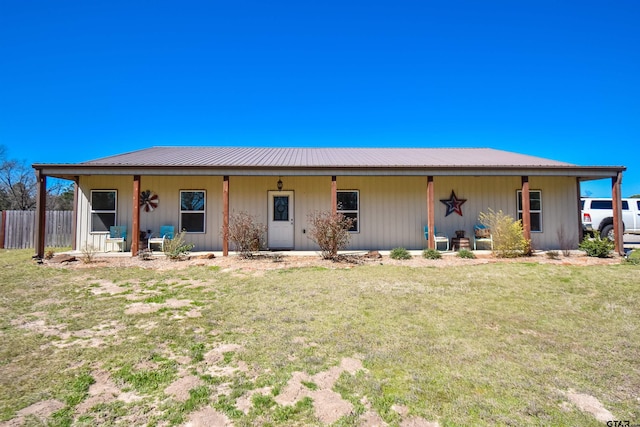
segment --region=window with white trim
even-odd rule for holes
[[[359,190],[338,190],[336,195],[337,199],[337,212],[342,214],[346,217],[355,219],[348,232],[359,233]]]
[[[91,218],[91,232],[109,232],[111,226],[116,226],[117,208],[117,190],[91,190],[90,196]]]
[[[206,194],[204,190],[180,190],[180,230],[192,233],[205,233],[206,205]]]
[[[529,190],[530,211],[531,231],[534,232],[542,232],[542,199],[541,190]],[[522,190],[517,190],[517,199],[518,219],[522,220]]]

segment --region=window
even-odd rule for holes
[[[359,191],[355,190],[344,190],[340,191],[337,191],[337,212],[342,214],[346,217],[355,219],[349,231],[355,233],[359,232]]]
[[[206,202],[205,191],[201,190],[182,190],[180,193],[180,230],[192,233],[205,233],[205,210]]]
[[[542,232],[542,205],[541,190],[530,190],[529,193],[530,206],[530,210],[531,232]],[[517,197],[518,219],[522,220],[522,191],[518,189],[517,193]]]
[[[273,196],[273,216],[272,221],[276,222],[281,221],[285,222],[289,221],[289,196]]]
[[[611,199],[607,199],[605,200],[592,200],[591,203],[591,209],[604,210],[612,210],[613,208],[613,203]],[[628,200],[622,200],[621,205],[622,210],[629,210]]]
[[[116,226],[117,190],[91,190],[91,232],[108,232],[111,226]]]

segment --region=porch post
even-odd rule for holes
[[[428,249],[436,249],[434,233],[435,229],[435,205],[434,180],[434,176],[428,176],[427,181],[427,210],[428,216],[427,220],[428,234]]]
[[[6,218],[6,210],[1,211],[0,228],[0,249],[4,249],[5,242],[5,238]]]
[[[337,214],[337,177],[332,175],[331,180],[331,199],[332,213],[333,215]]]
[[[131,255],[135,257],[138,253],[140,237],[140,197],[141,179],[140,175],[134,175],[133,180],[133,204],[132,215],[131,244]]]
[[[228,256],[229,246],[229,176],[223,176],[223,237],[222,246],[223,256],[226,257]]]
[[[584,231],[582,225],[582,214],[581,209],[582,211],[581,198],[581,183],[580,178],[576,178],[577,205],[578,219],[578,243],[582,242],[584,238]]]
[[[622,214],[621,186],[622,180],[622,172],[618,172],[616,177],[612,177],[612,194],[614,238],[614,249],[617,254],[624,255],[623,233],[624,233],[623,227]]]
[[[36,251],[35,258],[41,259],[44,257],[45,245],[46,210],[46,175],[43,174],[41,170],[36,170],[37,188],[36,213],[35,232],[35,245]]]
[[[79,180],[79,176],[74,176],[74,192],[72,220],[71,237],[71,247],[74,252],[77,248],[76,237],[77,239],[77,226],[78,206]]]
[[[522,215],[523,237],[530,242],[531,238],[531,226],[530,207],[529,180],[528,176],[522,176]]]

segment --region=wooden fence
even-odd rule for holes
[[[2,211],[2,223],[0,226],[0,248],[14,249],[35,248],[35,211]],[[71,246],[72,242],[72,233],[73,211],[46,211],[45,246],[52,247],[64,247]]]

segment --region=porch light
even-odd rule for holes
[[[283,187],[283,183],[281,179],[279,177],[279,180],[277,182],[277,188],[280,192],[281,191]]]

